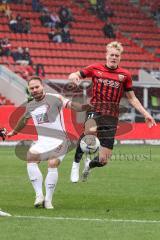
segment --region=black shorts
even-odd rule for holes
[[[111,149],[113,149],[115,135],[116,133],[118,121],[118,119],[114,117],[105,115],[101,115],[100,113],[94,112],[88,112],[86,121],[90,119],[94,119],[97,125],[97,136],[100,141],[101,145],[102,146]]]

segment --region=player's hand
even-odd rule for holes
[[[11,137],[17,134],[13,129],[12,132],[11,130],[8,134],[7,132],[7,137]]]
[[[79,85],[81,81],[80,78],[80,76],[76,73],[72,73],[70,74],[68,79],[72,82],[77,85]]]
[[[149,114],[146,116],[145,117],[145,121],[148,127],[150,128],[157,125],[153,117]]]
[[[89,111],[93,108],[92,107],[91,105],[86,103],[87,104],[82,104],[82,111]]]

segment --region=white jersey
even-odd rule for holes
[[[38,136],[38,140],[45,137],[50,138],[58,138],[60,139],[65,137],[65,129],[64,120],[63,116],[62,109],[66,107],[69,101],[70,100],[58,94],[46,93],[44,98],[40,101],[36,101],[35,99],[28,103],[26,107],[26,115],[25,113],[26,118],[32,117],[35,126],[37,131]]]

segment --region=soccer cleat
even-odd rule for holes
[[[44,201],[44,208],[49,209],[54,209],[53,205],[52,205],[51,201]]]
[[[11,216],[11,214],[1,211],[0,212],[0,216],[4,216],[3,217],[7,216]]]
[[[36,197],[34,204],[34,205],[37,209],[38,207],[43,206],[44,202],[44,197],[43,196],[40,196]]]
[[[88,157],[85,161],[85,165],[84,169],[82,173],[82,177],[81,178],[83,182],[87,181],[88,176],[90,172],[90,169],[89,164],[91,161]]]
[[[77,183],[79,180],[79,173],[80,163],[73,162],[72,166],[70,179],[72,183]]]

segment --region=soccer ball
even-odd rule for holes
[[[92,135],[86,135],[81,139],[80,144],[80,146],[83,152],[86,153],[90,153],[88,154],[94,153],[98,150],[99,150],[100,145],[100,141],[99,140],[96,136]]]

